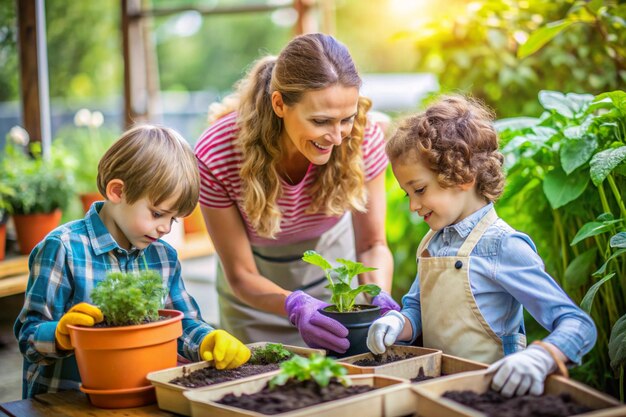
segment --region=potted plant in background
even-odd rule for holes
[[[121,408],[134,407],[156,402],[154,388],[145,376],[150,372],[175,366],[177,362],[177,340],[182,334],[182,324],[183,312],[161,309],[166,292],[160,275],[157,271],[145,270],[138,273],[112,272],[93,289],[91,296],[93,303],[100,308],[104,316],[104,326],[85,327],[68,325],[71,340],[75,350],[76,359],[82,383],[81,390],[87,394],[93,405],[104,408]]]
[[[368,304],[355,304],[356,297],[362,293],[366,293],[373,297],[379,294],[381,290],[377,285],[373,284],[360,285],[353,289],[350,284],[354,277],[362,273],[374,270],[377,268],[365,267],[362,263],[343,259],[336,259],[340,266],[334,267],[322,256],[313,250],[309,250],[304,253],[302,260],[308,263],[318,266],[323,269],[329,283],[326,287],[331,290],[331,305],[319,310],[321,314],[335,319],[349,330],[348,339],[351,345],[345,353],[329,352],[330,355],[341,357],[350,356],[367,352],[366,339],[370,324],[380,316],[380,307]]]
[[[5,168],[5,162],[4,160],[0,162],[0,171],[0,261],[5,258],[6,240],[6,223],[11,212],[11,207],[8,198],[15,196],[15,191],[8,182],[8,177]]]
[[[99,111],[91,111],[85,108],[78,110],[74,117],[75,128],[61,130],[57,135],[55,141],[78,161],[72,168],[73,175],[75,179],[77,193],[81,201],[83,212],[87,212],[93,202],[105,199],[99,192],[97,186],[97,167],[101,158],[117,137],[115,133],[101,129],[104,121],[103,114]]]
[[[43,156],[41,143],[37,142],[30,143],[27,133],[23,129],[15,127],[9,137],[5,150],[5,158],[10,172],[4,185],[15,191],[5,196],[6,200],[12,211],[20,252],[26,255],[52,230],[60,224],[62,213],[73,193],[73,177],[69,174],[68,169],[73,160],[71,156],[55,144],[51,147],[50,155]]]

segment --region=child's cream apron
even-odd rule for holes
[[[431,229],[421,242],[417,252],[420,287],[421,314],[423,331],[423,342],[425,347],[440,349],[447,354],[485,363],[492,363],[504,356],[502,341],[489,326],[479,310],[471,291],[469,274],[471,258],[470,254],[488,227],[494,223],[498,218],[494,209],[491,209],[479,222],[463,243],[456,256],[442,257],[431,257],[427,250],[428,245],[435,233]]]
[[[335,265],[335,258],[355,259],[354,235],[350,215],[346,214],[338,223],[318,238],[283,246],[261,247],[252,247],[257,268],[260,274],[285,289],[291,291],[302,290],[314,297],[326,301],[330,301],[330,291],[325,287],[328,283],[321,268],[304,262],[300,259],[306,250],[315,250]],[[306,346],[299,334],[297,328],[290,323],[286,317],[260,311],[249,306],[238,300],[233,294],[224,275],[221,265],[218,265],[217,286],[221,327],[245,343],[264,341],[278,342],[291,345]]]

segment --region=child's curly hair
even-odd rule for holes
[[[494,113],[476,100],[457,95],[447,95],[440,98],[423,112],[406,118],[387,143],[385,150],[392,164],[397,163],[409,163],[417,160],[423,163],[431,170],[437,174],[438,183],[445,188],[469,183],[475,180],[476,191],[489,201],[496,201],[503,192],[505,177],[502,170],[503,156],[498,150],[498,137],[493,125]]]

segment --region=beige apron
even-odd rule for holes
[[[325,288],[328,282],[321,268],[304,262],[300,259],[306,250],[315,250],[334,264],[335,258],[355,259],[354,235],[349,212],[332,228],[317,238],[282,246],[264,247],[252,247],[257,268],[261,275],[271,280],[282,288],[291,291],[302,290],[314,297],[326,301],[330,301],[330,291]],[[238,300],[231,291],[221,265],[218,265],[217,286],[221,327],[245,343],[268,341],[299,346],[306,346],[299,334],[297,328],[291,324],[287,318],[255,309]]]
[[[463,243],[456,256],[442,257],[431,257],[427,250],[428,245],[435,233],[431,229],[423,239],[417,251],[424,347],[440,349],[445,353],[484,363],[492,363],[504,356],[502,341],[490,327],[480,312],[471,291],[469,275],[471,252],[488,227],[497,220],[497,213],[492,209],[482,218]]]

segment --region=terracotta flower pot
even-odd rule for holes
[[[2,260],[5,258],[6,242],[6,223],[0,223],[0,260]]]
[[[206,228],[199,204],[198,204],[189,216],[183,218],[183,225],[185,234],[195,233],[202,232],[206,232]]]
[[[56,228],[60,223],[62,214],[61,210],[58,209],[50,213],[22,214],[14,214],[13,218],[15,226],[20,253],[27,256],[32,250],[48,233]]]
[[[83,193],[79,195],[79,197],[81,201],[84,213],[87,213],[94,202],[104,200],[104,197],[98,192],[92,192],[90,193]]]
[[[160,310],[159,314],[169,319],[146,324],[116,327],[90,327],[68,326],[82,382],[82,390],[88,394],[92,405],[103,408],[116,408],[135,407],[155,402],[154,388],[146,378],[147,373],[176,366],[177,352],[177,338],[182,335],[182,323],[183,313],[175,310]]]
[[[328,351],[328,355],[340,358],[359,354],[369,352],[366,343],[368,330],[373,321],[380,317],[380,307],[371,305],[354,305],[360,310],[348,312],[329,311],[328,308],[335,308],[331,306],[318,310],[322,314],[336,320],[347,328],[349,332],[347,337],[350,343],[348,350],[344,353]]]

